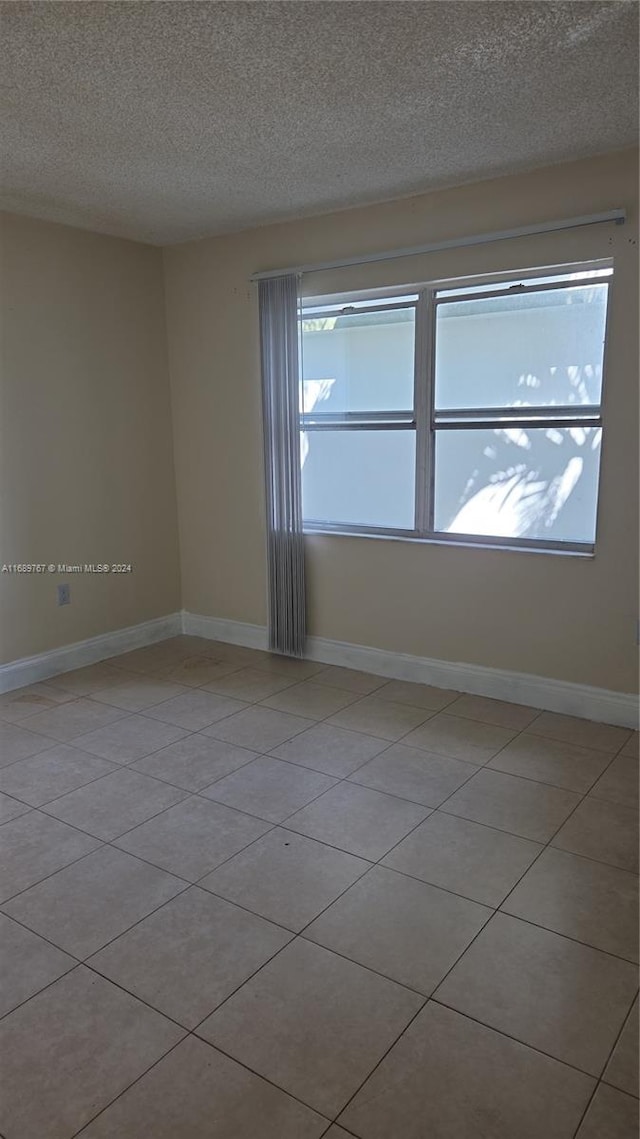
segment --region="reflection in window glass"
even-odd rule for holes
[[[434,520],[434,530],[445,533],[592,543],[595,539],[597,490],[600,456],[601,428],[576,427],[558,429],[554,427],[493,429],[441,430],[436,436]]]
[[[608,284],[599,282],[587,286],[447,303],[438,306],[436,326],[435,407],[439,409],[599,404],[601,396],[603,356]]]

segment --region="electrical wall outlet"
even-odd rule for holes
[[[69,605],[71,600],[70,593],[70,584],[59,584],[57,587],[57,602],[58,606]]]

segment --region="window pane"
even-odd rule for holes
[[[411,307],[377,312],[359,312],[348,315],[337,314],[302,319],[302,371],[303,379],[302,410],[306,413],[329,413],[413,410],[415,317],[415,309]]]
[[[566,428],[441,430],[436,432],[435,471],[435,530],[443,532],[504,537],[592,543],[595,539],[596,512],[601,432],[600,428]]]
[[[301,433],[303,516],[307,520],[408,529],[414,529],[415,471],[415,432],[386,430],[334,431],[324,430]]]
[[[608,284],[602,282],[587,286],[448,303],[438,305],[436,321],[435,395],[437,409],[600,404]]]

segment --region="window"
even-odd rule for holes
[[[301,316],[301,448],[304,530],[375,534],[434,540],[591,552],[595,539],[602,417],[603,360],[610,266],[593,268],[430,288],[403,295],[306,301]]]

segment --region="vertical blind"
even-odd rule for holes
[[[272,650],[294,656],[303,656],[306,631],[304,553],[302,525],[299,408],[298,276],[292,273],[259,281],[259,302],[267,525],[268,592],[268,644]]]

